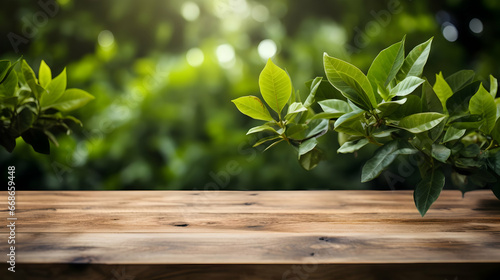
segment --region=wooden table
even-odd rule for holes
[[[500,279],[500,203],[489,190],[467,193],[463,200],[459,191],[444,191],[423,219],[413,204],[412,191],[226,191],[214,192],[192,191],[19,191],[16,195],[16,273],[8,272],[4,260],[0,279],[86,279],[100,280],[177,279],[281,279],[297,280],[308,279],[445,279],[453,280],[476,279]],[[0,248],[5,261],[7,249],[7,227],[1,226]],[[6,192],[1,192],[2,216],[6,222]]]

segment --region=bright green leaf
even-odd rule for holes
[[[445,177],[443,173],[439,169],[435,168],[431,168],[423,178],[421,182],[416,186],[414,193],[414,198],[415,204],[422,217],[424,216],[432,204],[436,201],[440,194],[440,193],[444,186],[445,182]]]
[[[264,131],[269,131],[278,134],[278,132],[272,127],[266,124],[263,125],[254,127],[249,130],[246,134],[247,135]]]
[[[348,103],[344,101],[340,100],[333,99],[329,99],[327,100],[319,101],[318,103],[322,109],[325,113],[336,114],[338,114],[337,118],[344,114],[352,111],[352,110]]]
[[[24,78],[24,79],[28,85],[31,89],[37,99],[40,99],[43,92],[44,91],[40,91],[40,86],[39,86],[36,78],[34,73],[32,69],[24,59],[22,61],[21,70],[23,74]]]
[[[367,111],[377,107],[376,99],[371,85],[367,77],[363,73],[363,72],[351,64],[333,57],[328,56],[325,52],[324,57],[324,62],[325,72],[329,82],[347,98],[353,102],[357,106]]]
[[[240,112],[252,118],[259,120],[270,121],[274,120],[265,106],[259,98],[254,96],[245,96],[232,100],[232,101],[236,106]]]
[[[299,102],[295,102],[291,104],[288,109],[287,115],[300,113],[301,112],[309,110],[301,103]]]
[[[16,88],[18,84],[18,77],[15,71],[11,71],[5,78],[4,80],[0,85],[0,96],[7,97],[14,97],[16,92]]]
[[[40,100],[40,104],[43,108],[47,108],[59,99],[65,92],[67,84],[67,80],[66,69],[63,69],[63,70],[57,77],[50,81],[50,82],[46,88],[46,93],[41,96]]]
[[[446,101],[453,95],[453,91],[443,77],[443,76],[441,72],[440,73],[436,75],[436,81],[434,86],[433,89],[435,93],[438,97],[441,102],[442,105],[445,112],[447,112]]]
[[[52,75],[51,70],[45,62],[46,61],[42,60],[39,69],[39,81],[41,86],[45,88],[46,88],[48,84],[52,81]]]
[[[259,77],[259,84],[261,93],[266,103],[276,112],[280,114],[283,108],[287,103],[291,95],[292,89],[292,85],[289,77],[287,73],[282,69],[274,64],[270,58],[265,67],[261,73]]]
[[[90,101],[94,99],[94,96],[80,89],[67,89],[61,97],[47,108],[53,108],[63,112],[71,111],[79,108],[85,105]]]
[[[493,130],[496,121],[497,111],[493,97],[486,91],[482,85],[481,85],[477,93],[472,97],[470,101],[469,108],[471,114],[476,114],[482,116],[484,120],[483,124],[479,129],[488,134]]]
[[[398,126],[413,133],[420,133],[431,129],[436,126],[447,117],[445,115],[438,113],[428,112],[426,113],[421,113],[410,115],[404,118],[400,121]]]

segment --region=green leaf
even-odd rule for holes
[[[461,70],[451,75],[445,79],[445,80],[450,87],[453,92],[455,93],[464,88],[464,87],[472,82],[475,76],[475,75],[474,71],[470,70]]]
[[[397,75],[397,79],[400,81],[404,80],[407,76],[420,76],[427,61],[430,51],[433,38],[432,38],[427,41],[419,45],[412,49],[405,59],[405,60],[400,70]]]
[[[291,95],[292,89],[292,85],[289,77],[287,73],[282,69],[274,64],[270,58],[265,67],[261,73],[259,77],[259,84],[261,93],[266,103],[276,112],[280,114],[283,108],[287,103]]]
[[[351,112],[352,110],[348,103],[344,101],[340,100],[333,99],[329,99],[327,100],[319,101],[318,103],[322,109],[325,113],[335,114],[337,116],[333,118],[337,118],[343,115],[343,114]]]
[[[309,107],[315,102],[315,97],[318,90],[321,84],[323,77],[316,77],[312,82],[310,88],[310,92],[305,102],[304,101],[304,106],[308,108]]]
[[[11,71],[5,78],[4,80],[0,85],[0,96],[7,97],[14,97],[16,92],[16,88],[18,84],[18,77],[15,71]]]
[[[495,105],[493,97],[486,91],[482,85],[481,85],[477,93],[472,97],[470,101],[469,108],[471,114],[476,114],[482,116],[484,120],[483,124],[479,129],[487,134],[489,134],[493,129],[495,125],[496,119],[497,109]]]
[[[305,135],[301,135],[301,133],[305,131],[308,127],[307,125],[303,124],[292,124],[288,126],[286,130],[286,134],[288,138],[295,138],[299,137],[304,138]]]
[[[432,168],[427,171],[426,177],[425,175],[422,180],[416,187],[414,193],[414,198],[415,204],[422,217],[424,216],[432,204],[436,201],[440,194],[440,193],[444,186],[445,182],[445,176],[438,168]]]
[[[39,69],[39,81],[41,86],[45,88],[46,88],[48,84],[52,81],[52,75],[51,70],[45,62],[46,61],[42,60]]]
[[[413,133],[420,133],[431,129],[436,126],[443,121],[447,116],[439,113],[426,112],[428,113],[420,113],[411,115],[404,118],[400,121],[398,126]]]
[[[489,151],[488,164],[489,167],[499,176],[500,176],[500,148],[496,148],[496,149]],[[499,185],[500,187],[500,184],[496,184]]]
[[[481,126],[484,121],[484,119],[479,115],[474,114],[472,115],[466,115],[456,118],[451,122],[450,123],[454,128],[461,129],[476,129]]]
[[[322,159],[323,158],[323,154],[319,149],[315,148],[314,149],[301,156],[300,155],[299,161],[301,166],[306,170],[311,170],[317,166]]]
[[[394,141],[389,142],[382,146],[376,150],[374,156],[366,162],[362,169],[362,176],[361,181],[366,182],[372,180],[380,175],[382,171],[388,167],[396,158],[399,154],[395,153],[399,148],[399,144],[398,141],[394,140]]]
[[[22,135],[23,140],[30,145],[31,145],[36,152],[44,154],[50,154],[50,146],[49,141],[47,136],[43,131],[36,129],[32,128],[24,132]]]
[[[58,100],[65,92],[67,84],[67,80],[66,69],[63,69],[63,70],[57,77],[50,81],[50,82],[46,88],[46,93],[41,96],[40,100],[40,104],[42,108],[47,108]]]
[[[252,118],[259,120],[270,121],[274,121],[269,112],[262,102],[258,97],[252,96],[246,96],[231,100],[236,106],[240,112]]]
[[[434,91],[432,86],[430,85],[428,81],[423,82],[422,91],[422,111],[434,112],[443,113],[443,107],[438,97]]]
[[[469,107],[470,99],[475,95],[479,88],[482,83],[478,81],[467,85],[457,92],[454,93],[446,102],[446,106],[450,115],[450,116],[454,116],[466,114],[469,112]]]
[[[0,60],[0,82],[2,82],[5,76],[6,76],[9,69],[11,65],[10,61],[6,60]]]
[[[464,157],[469,158],[473,158],[478,157],[481,151],[480,148],[477,144],[470,144],[463,148],[464,149],[460,150],[460,154]]]
[[[422,84],[425,80],[422,79],[414,76],[409,76],[402,81],[398,83],[395,87],[390,90],[390,93],[389,98],[391,98],[395,96],[405,96],[411,94],[416,88]]]
[[[492,136],[499,145],[500,143],[500,120],[499,118],[496,122],[495,126],[492,132]]]
[[[53,108],[63,112],[71,111],[79,108],[85,105],[89,102],[95,98],[84,90],[78,89],[67,89],[61,97],[52,104],[43,109]]]
[[[446,101],[453,95],[453,91],[443,77],[442,73],[440,71],[440,73],[436,75],[436,81],[434,86],[433,89],[435,93],[438,97],[442,105],[445,112],[447,112]]]
[[[268,136],[270,137],[266,137],[261,139],[254,144],[253,147],[256,147],[267,142],[279,139],[281,137],[279,136]]]
[[[278,134],[278,132],[272,127],[266,124],[263,125],[254,127],[249,130],[246,134],[247,135],[264,131],[268,131],[272,132],[276,134]]]
[[[369,70],[368,69],[367,77],[371,84],[373,92],[377,91],[379,86],[383,88],[387,87],[389,84],[396,76],[404,62],[404,45],[405,37],[400,42],[396,43],[389,47],[381,51],[372,63]]]
[[[405,97],[407,100],[397,108],[395,112],[391,114],[390,115],[389,117],[394,120],[399,120],[409,115],[420,113],[422,108],[421,103],[421,99],[417,96],[412,94]]]
[[[432,157],[433,157],[439,161],[446,163],[451,154],[451,150],[445,146],[440,144],[433,144],[432,147],[432,153],[431,151]]]
[[[352,141],[345,142],[337,151],[337,153],[352,153],[360,149],[369,143],[368,139],[364,138],[361,139]]]
[[[381,112],[381,116],[384,117],[389,116],[397,110],[404,104],[406,103],[407,99],[408,98],[404,98],[399,100],[393,101],[389,101],[380,103],[377,109]]]
[[[298,154],[299,160],[301,156],[309,152],[315,148],[317,146],[318,142],[316,138],[312,138],[310,139],[309,139],[300,144],[298,151]]]
[[[459,129],[455,128],[452,126],[450,126],[447,130],[444,136],[442,143],[445,143],[450,141],[457,140],[464,136],[466,132],[466,129]]]
[[[497,80],[494,76],[490,75],[490,94],[491,94],[493,98],[495,98],[497,94],[498,85],[498,81]]]
[[[377,107],[377,103],[373,91],[372,87],[367,77],[363,73],[363,72],[351,64],[330,56],[325,53],[324,56],[324,64],[325,72],[329,82],[347,98],[353,102],[357,106],[367,111]]]
[[[21,70],[23,74],[24,78],[24,79],[28,85],[31,89],[37,99],[40,99],[43,92],[44,91],[41,91],[34,73],[32,69],[24,59],[22,61]]]
[[[362,120],[364,112],[359,110],[357,110],[343,115],[335,121],[334,128],[335,131],[345,133],[351,135],[361,136],[365,136],[366,132],[362,124]]]

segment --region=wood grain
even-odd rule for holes
[[[33,279],[45,269],[51,279],[79,270],[85,272],[77,275],[94,275],[90,279],[109,279],[110,267],[132,269],[135,275],[145,275],[145,271],[154,270],[149,275],[137,279],[188,279],[280,279],[294,265],[319,268],[308,274],[308,278],[293,273],[288,279],[330,279],[323,275],[338,275],[337,279],[380,279],[371,277],[350,278],[348,271],[361,275],[382,275],[382,279],[451,279],[484,279],[500,271],[500,203],[490,191],[477,191],[466,194],[464,199],[459,191],[444,191],[423,219],[413,205],[412,193],[408,191],[265,191],[254,192],[225,191],[213,192],[191,191],[19,191],[16,196],[17,218],[16,236],[17,264],[19,268],[30,268],[27,275]],[[0,192],[1,216],[6,221],[6,192]],[[226,272],[233,271],[233,278],[212,269],[200,273],[203,266],[224,268]],[[408,278],[403,270],[419,275],[426,272],[425,278]],[[7,227],[0,227],[0,239],[6,240]],[[0,242],[1,252],[7,252],[7,242]],[[461,271],[467,267],[477,272],[473,273]],[[267,277],[255,272],[268,270]],[[397,274],[381,273],[392,270]]]

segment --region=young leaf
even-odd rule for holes
[[[416,88],[422,84],[425,80],[422,79],[414,76],[409,76],[402,81],[398,83],[395,87],[390,90],[390,98],[394,97],[395,96],[405,96],[411,94]]]
[[[48,107],[58,100],[64,93],[66,89],[67,81],[66,69],[63,69],[63,70],[57,77],[50,81],[50,82],[45,89],[46,89],[46,94],[42,95],[40,99],[40,104],[42,108],[46,108]]]
[[[44,91],[41,91],[34,73],[32,69],[24,59],[22,61],[21,70],[23,74],[24,78],[24,79],[28,85],[31,89],[37,99],[40,99],[43,92]]]
[[[374,156],[366,162],[362,169],[362,175],[361,182],[367,182],[379,176],[383,170],[387,168],[396,158],[399,154],[395,153],[399,148],[398,141],[394,140],[385,144],[385,145],[376,150]]]
[[[498,81],[497,80],[494,76],[490,75],[490,94],[491,94],[493,98],[495,98],[497,94],[498,85]]]
[[[404,62],[404,45],[405,37],[400,42],[396,43],[389,47],[381,51],[371,64],[369,71],[368,69],[367,77],[370,82],[372,86],[373,91],[376,92],[379,86],[383,88],[387,87],[392,80],[393,80],[400,69]]]
[[[422,217],[424,216],[432,204],[436,201],[440,194],[440,193],[444,186],[445,182],[445,177],[443,172],[436,168],[432,168],[427,171],[426,177],[425,175],[422,180],[416,187],[414,193],[414,198],[415,204]]]
[[[315,97],[318,90],[321,84],[323,77],[316,77],[312,82],[310,88],[310,93],[304,103],[304,107],[310,107],[315,101]]]
[[[58,99],[52,104],[48,106],[44,109],[53,108],[63,112],[71,111],[79,108],[85,105],[90,101],[94,99],[94,97],[85,91],[78,89],[67,89],[62,96]]]
[[[433,38],[432,38],[427,41],[419,45],[412,49],[405,59],[405,60],[400,70],[397,75],[397,79],[400,81],[404,80],[407,76],[420,76],[427,61],[430,51]]]
[[[307,109],[302,103],[298,102],[295,102],[291,104],[288,109],[287,115],[294,114],[296,114],[300,112],[307,111]]]
[[[300,144],[298,151],[298,154],[299,160],[301,156],[309,152],[315,148],[317,146],[318,142],[316,138],[311,138]]]
[[[474,71],[470,70],[461,70],[447,77],[445,80],[450,87],[452,91],[452,92],[456,93],[457,92],[472,82],[475,76],[475,75]]]
[[[432,151],[431,153],[434,158],[441,162],[446,163],[451,154],[451,150],[446,147],[446,146],[439,144],[433,144],[432,147]]]
[[[45,88],[46,88],[49,83],[51,82],[52,78],[51,70],[45,62],[46,61],[42,60],[39,69],[39,81],[41,86]]]
[[[369,143],[368,139],[364,138],[361,139],[352,141],[345,142],[337,151],[337,153],[352,153],[360,149]]]
[[[324,64],[325,72],[329,82],[337,89],[348,99],[352,101],[357,106],[367,111],[377,107],[376,99],[371,85],[367,78],[363,73],[363,72],[351,64],[330,56],[325,53],[324,56]]]
[[[245,96],[232,100],[232,101],[236,106],[240,112],[252,118],[259,120],[270,121],[274,121],[267,109],[259,98],[254,96]]]
[[[348,103],[344,101],[340,100],[332,99],[327,99],[329,100],[325,100],[318,102],[318,103],[325,113],[336,114],[338,114],[337,118],[341,116],[346,113],[351,112],[352,110]]]
[[[443,143],[445,143],[451,141],[460,139],[466,133],[466,129],[459,129],[455,128],[452,126],[450,126],[447,130],[443,138],[442,144]]]
[[[493,130],[496,121],[497,109],[495,105],[493,97],[486,91],[482,85],[481,85],[479,89],[476,94],[472,97],[470,101],[469,108],[471,114],[476,114],[482,116],[484,120],[483,125],[479,129],[488,134]]]
[[[283,108],[287,103],[291,95],[292,89],[292,85],[289,77],[287,73],[282,69],[274,64],[270,58],[265,67],[261,73],[259,77],[259,84],[261,93],[266,103],[276,112],[280,114]]]
[[[440,71],[440,73],[436,75],[436,81],[434,86],[433,89],[436,94],[441,102],[442,105],[445,112],[447,112],[446,101],[453,95],[453,91],[443,77],[442,73]]]
[[[398,126],[413,133],[420,133],[431,129],[436,126],[447,117],[445,115],[438,113],[429,112],[427,113],[421,113],[410,115],[404,118],[400,121]]]
[[[277,134],[279,133],[272,127],[266,124],[263,125],[251,128],[246,134],[247,135],[264,131],[269,131],[274,133]]]

